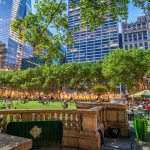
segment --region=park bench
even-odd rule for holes
[[[62,145],[63,133],[63,126],[61,121],[57,121],[51,120],[49,121],[26,121],[14,122],[10,122],[8,123],[6,132],[7,134],[21,137],[25,138],[32,139],[33,143],[33,147],[50,146],[59,146],[61,150]]]

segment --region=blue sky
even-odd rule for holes
[[[143,11],[140,9],[136,7],[134,7],[130,2],[129,7],[129,11],[128,22],[132,22],[136,21],[137,17],[143,15]]]
[[[130,2],[129,7],[128,23],[129,22],[135,22],[137,19],[137,17],[143,15],[143,11],[140,9],[136,7],[134,7]],[[32,2],[32,9],[34,12],[34,8],[33,5],[35,0],[31,0]],[[55,32],[56,31],[52,29],[51,33],[52,31],[53,35]],[[119,25],[120,26],[119,29],[121,33],[121,25]]]

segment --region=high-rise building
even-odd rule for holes
[[[109,52],[119,48],[118,26],[118,22],[113,20],[112,19],[110,14],[108,18],[106,21],[105,21],[103,26],[98,28],[94,31],[91,31],[89,27],[83,28],[81,26],[80,9],[81,8],[77,7],[73,9],[71,7],[71,0],[69,0],[68,5],[68,13],[69,17],[68,21],[70,26],[69,29],[70,31],[76,29],[76,28],[80,28],[80,30],[74,32],[73,36],[75,43],[70,47],[68,47],[66,54],[66,61],[67,63],[72,62],[82,62],[86,61],[95,62],[104,58],[104,56],[108,54]],[[78,2],[81,0],[75,0]]]
[[[5,54],[6,49],[6,45],[0,41],[0,68],[2,68],[4,63],[5,57],[4,52]]]
[[[19,68],[21,64],[21,60],[23,57],[27,57],[32,56],[32,50],[31,46],[30,46],[23,41],[18,39],[17,36],[18,35],[11,30],[11,25],[12,21],[16,19],[16,18],[23,19],[28,12],[31,11],[31,0],[0,0],[0,41],[6,45],[6,48],[4,52],[3,53],[3,65],[1,65],[2,68],[9,69],[14,69]]]
[[[145,49],[146,49],[150,48],[150,41],[149,43],[150,39],[150,11],[148,11],[144,16],[140,16],[138,17],[136,22],[126,23],[128,22],[123,22],[122,25],[122,31],[123,47],[124,49],[128,49],[134,47]]]
[[[45,59],[41,56],[42,57],[38,56],[32,56],[34,57],[24,58],[22,59],[21,64],[21,69],[24,70],[30,68],[36,68],[34,67],[45,65],[46,61],[46,59]],[[54,59],[50,62],[53,64],[58,65],[65,63],[65,54],[66,48],[62,46],[60,46],[60,53],[64,56],[62,57],[56,57],[56,59]],[[45,53],[46,55],[46,50]],[[42,55],[44,55],[43,53]]]
[[[38,56],[32,56],[34,57],[27,58],[23,58],[21,62],[21,69],[24,70],[30,68],[34,68],[38,66],[42,66],[45,65],[46,61],[46,60]]]

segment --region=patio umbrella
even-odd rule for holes
[[[150,98],[150,90],[143,90],[145,91],[138,92],[129,96],[130,97],[135,98],[133,97],[138,98],[140,97],[145,98]]]

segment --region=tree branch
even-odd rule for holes
[[[55,12],[56,14],[59,9],[61,5],[63,0],[61,0],[57,8],[56,9],[52,14],[50,20],[41,34],[41,36],[44,34],[50,24],[52,20],[55,15]]]

